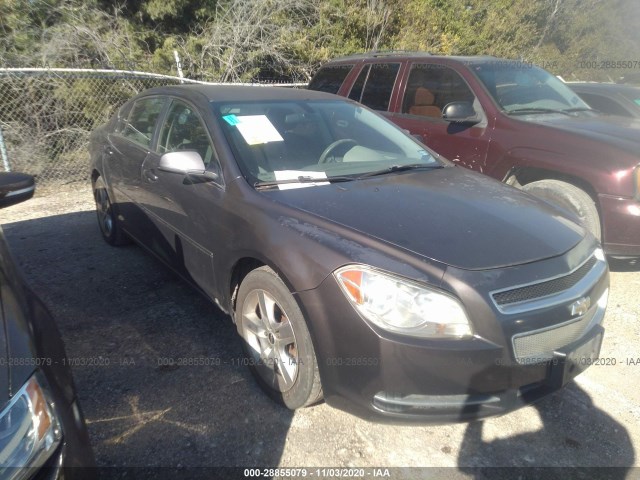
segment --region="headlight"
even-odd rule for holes
[[[61,439],[61,432],[59,424],[42,387],[44,380],[38,381],[37,373],[28,381],[12,399],[9,404],[0,414],[0,478],[21,478],[22,474],[31,475],[30,469],[42,466],[55,450]]]
[[[366,266],[352,265],[335,270],[334,275],[346,296],[358,311],[370,322],[388,331],[406,335],[429,338],[459,338],[473,336],[470,323],[460,302],[450,295],[430,289],[425,286],[394,275]]]

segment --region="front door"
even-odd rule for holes
[[[212,298],[216,297],[213,272],[214,258],[216,251],[216,243],[220,241],[220,205],[223,200],[224,190],[219,163],[208,132],[195,107],[185,102],[173,99],[159,132],[157,147],[154,153],[149,155],[142,166],[142,181],[146,194],[145,207],[155,223],[160,236],[152,249],[177,271]],[[179,151],[195,151],[199,153],[208,169],[220,175],[218,181],[199,181],[183,174],[167,172],[157,169],[162,154]]]
[[[469,168],[482,172],[489,144],[490,133],[485,115],[477,99],[463,78],[453,69],[442,64],[425,62],[414,62],[410,67],[407,81],[402,94],[402,101],[398,112],[394,113],[391,119],[398,125],[414,134],[420,135],[426,145],[446,158]],[[458,101],[471,102],[484,119],[479,124],[473,125],[454,124],[443,120],[442,113],[447,104]]]

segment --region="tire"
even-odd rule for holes
[[[523,186],[523,190],[576,215],[587,229],[599,240],[601,240],[601,226],[600,219],[596,205],[590,195],[581,189],[569,183],[552,179],[533,182]]]
[[[99,227],[103,239],[109,244],[113,246],[119,246],[131,243],[130,239],[122,230],[118,224],[115,209],[110,200],[107,188],[101,177],[98,177],[94,183],[93,193],[96,204],[96,210]]]
[[[300,308],[284,283],[271,268],[264,266],[250,272],[245,278],[239,288],[235,312],[236,325],[242,341],[246,362],[261,388],[273,399],[292,410],[312,405],[322,400],[322,391],[317,361],[310,334]]]

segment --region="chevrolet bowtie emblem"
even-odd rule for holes
[[[572,316],[581,316],[587,313],[591,304],[590,297],[586,296],[574,302],[570,307]]]

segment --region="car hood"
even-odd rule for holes
[[[598,141],[620,148],[636,156],[640,153],[640,120],[615,116],[600,115],[594,116],[590,113],[582,113],[575,116],[557,115],[527,115],[527,120],[546,125]]]
[[[355,181],[287,190],[272,190],[264,193],[279,202],[338,224],[397,247],[448,265],[471,270],[488,269],[532,262],[564,254],[584,238],[586,231],[553,206],[492,179],[458,167],[450,167],[437,170],[419,170],[392,174]]]

